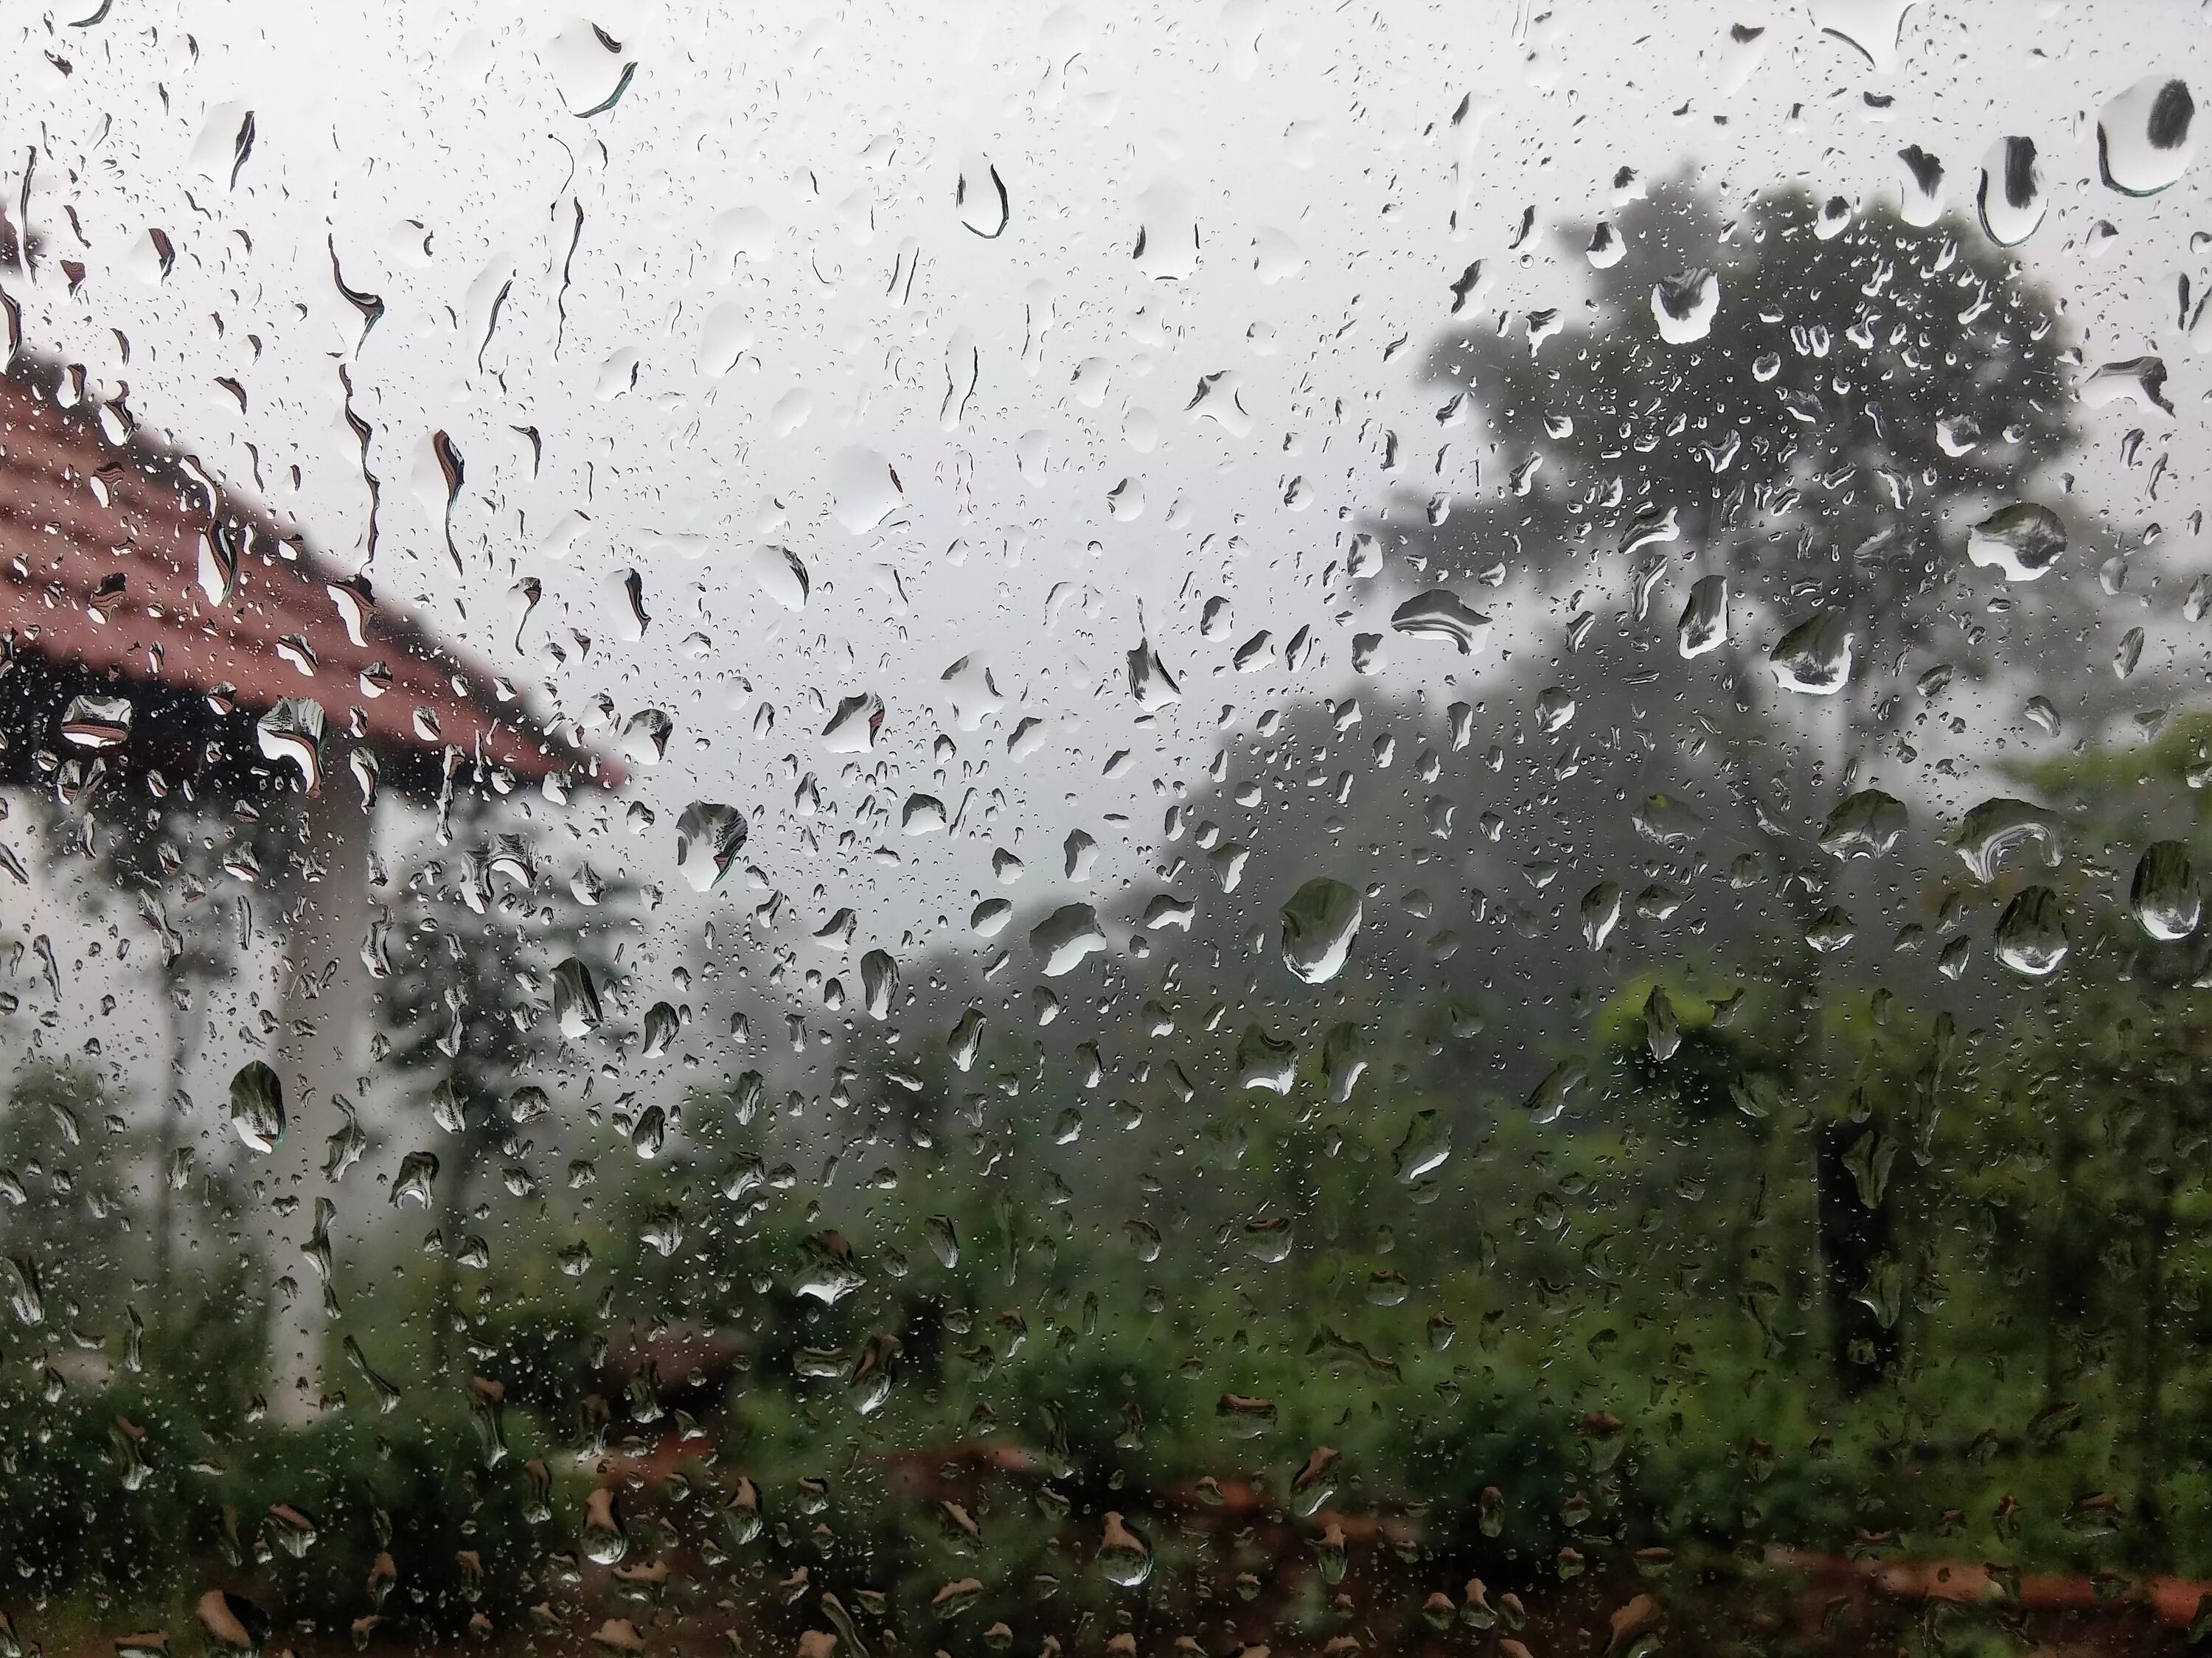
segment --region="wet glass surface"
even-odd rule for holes
[[[7,18],[0,287],[0,1656],[372,1651],[1073,1658],[2182,1653],[2212,1631],[2212,1175],[2206,422],[2212,227],[2192,94],[2212,84],[2212,14],[2181,0],[1696,5],[611,8],[593,13],[88,0]]]

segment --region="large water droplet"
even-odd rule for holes
[[[1588,1078],[1589,1067],[1579,1060],[1563,1060],[1548,1072],[1532,1092],[1527,1103],[1534,1122],[1546,1125],[1556,1121],[1563,1113],[1572,1093]]]
[[[586,1515],[581,1539],[583,1552],[589,1559],[603,1566],[618,1565],[627,1553],[628,1541],[625,1527],[616,1505],[614,1491],[601,1486],[588,1492],[586,1498]]]
[[[64,710],[60,726],[61,739],[75,747],[95,750],[118,748],[130,738],[134,708],[127,697],[83,695],[73,698]]]
[[[1127,683],[1131,695],[1146,712],[1153,713],[1180,701],[1180,688],[1150,642],[1140,637],[1137,645],[1129,650],[1127,659]]]
[[[1994,941],[1995,954],[2001,963],[2025,977],[2044,977],[2055,971],[2066,957],[2069,946],[2058,896],[2047,886],[2035,885],[2023,889],[2013,897],[2000,918]]]
[[[1720,284],[1716,272],[1703,269],[1686,271],[1656,283],[1650,301],[1661,339],[1670,345],[1684,345],[1705,339],[1711,331],[1720,301]]]
[[[1838,859],[1879,858],[1891,850],[1907,826],[1907,811],[1900,801],[1878,788],[1869,788],[1850,794],[1833,810],[1820,829],[1820,844],[1824,851]]]
[[[1282,960],[1297,977],[1310,984],[1324,983],[1335,976],[1344,965],[1361,922],[1363,905],[1357,890],[1329,878],[1316,878],[1303,884],[1280,909]]]
[[[234,1075],[228,1088],[228,1113],[232,1129],[249,1149],[264,1154],[272,1151],[283,1137],[287,1121],[281,1083],[276,1072],[266,1064],[258,1060],[248,1062]]]
[[[2032,847],[2044,866],[2056,868],[2063,859],[2058,820],[2054,813],[2029,802],[2009,798],[1992,798],[1978,804],[1964,816],[1953,845],[1976,879],[1985,884],[1995,880],[2012,853]]]
[[[1049,977],[1058,977],[1072,970],[1089,956],[1107,950],[1108,941],[1091,906],[1076,902],[1061,907],[1036,924],[1029,936],[1032,950],[1043,959],[1043,973]]]
[[[955,188],[955,207],[963,225],[975,235],[988,240],[998,238],[1005,230],[1011,216],[1010,193],[994,163],[978,153],[963,158]]]
[[[2041,223],[2048,203],[2033,140],[2015,135],[2000,139],[1983,165],[1977,196],[1977,210],[1986,234],[1999,246],[2012,246],[2025,241]]]
[[[693,802],[680,813],[676,829],[676,860],[679,871],[693,890],[705,894],[720,884],[746,841],[748,828],[744,816],[737,807],[709,802]]]
[[[1142,1538],[1125,1524],[1120,1512],[1108,1511],[1104,1516],[1104,1536],[1097,1557],[1098,1568],[1109,1582],[1124,1588],[1138,1588],[1146,1582],[1152,1573],[1152,1552]]]
[[[2163,191],[2179,179],[2193,156],[2193,99],[2185,81],[2154,76],[2138,82],[2106,104],[2098,121],[2100,169],[2107,186],[2131,196],[2147,196]]]
[[[1681,1036],[1679,1017],[1663,985],[1655,985],[1648,996],[1642,1013],[1647,1049],[1654,1060],[1664,1063],[1679,1049]]]
[[[863,1004],[870,1017],[879,1021],[888,1019],[897,986],[897,965],[894,957],[882,949],[872,949],[865,953],[860,965]]]
[[[1239,1037],[1236,1055],[1239,1087],[1287,1094],[1294,1081],[1299,1055],[1295,1042],[1273,1037],[1256,1023],[1249,1024]]]
[[[870,751],[885,719],[885,708],[881,697],[872,693],[857,693],[844,696],[823,732],[824,746],[830,753],[858,754]]]
[[[297,768],[308,794],[319,793],[322,773],[322,745],[325,730],[325,711],[319,704],[309,699],[283,697],[256,721],[256,740],[261,754],[273,762],[289,762]]]
[[[793,552],[779,545],[763,544],[753,550],[747,560],[749,570],[764,594],[782,608],[794,612],[805,610],[810,590],[810,576],[805,566]]]
[[[395,1206],[412,1201],[426,1210],[431,1206],[433,1185],[440,1166],[438,1157],[426,1149],[408,1153],[403,1158],[392,1180],[389,1200]]]
[[[2173,414],[2174,407],[2164,391],[2168,372],[2162,358],[2154,354],[2101,364],[2081,382],[2076,395],[2086,408],[2100,408],[2124,401]]]
[[[604,1017],[597,987],[587,965],[574,956],[561,962],[554,970],[552,986],[554,1011],[563,1037],[576,1040],[598,1029]]]
[[[1439,1110],[1426,1109],[1416,1112],[1394,1153],[1394,1174],[1401,1185],[1415,1185],[1448,1160],[1451,1148],[1450,1119]]]
[[[1923,228],[1935,224],[1942,214],[1945,169],[1939,159],[1917,145],[1911,145],[1899,151],[1898,158],[1904,172],[1900,189],[1899,216],[1909,225]]]
[[[2047,573],[2066,550],[2068,538],[2064,523],[2054,511],[2039,504],[2024,502],[2008,507],[1975,525],[1969,531],[1966,551],[1972,565],[1995,567],[2009,580],[2031,581]]]
[[[1681,657],[1688,659],[1710,652],[1726,643],[1729,635],[1729,592],[1726,576],[1716,574],[1703,577],[1693,585],[1676,628],[1678,647]]]
[[[1622,890],[1619,884],[1607,879],[1598,884],[1587,891],[1579,907],[1582,932],[1587,944],[1593,950],[1602,950],[1618,925],[1622,913]]]
[[[1401,603],[1392,614],[1391,625],[1395,631],[1414,636],[1441,639],[1451,642],[1462,655],[1480,650],[1486,642],[1491,618],[1470,607],[1449,589],[1437,587],[1419,593]]]
[[[957,1266],[961,1256],[955,1222],[949,1216],[939,1213],[929,1216],[924,1222],[923,1231],[932,1252],[944,1267],[949,1271]]]
[[[878,451],[850,446],[838,452],[832,464],[830,482],[834,497],[834,513],[841,525],[856,536],[872,532],[904,503],[902,484],[890,461]]]
[[[1784,635],[1770,653],[1770,667],[1783,689],[1809,695],[1833,695],[1844,689],[1852,672],[1855,635],[1845,616],[1824,613],[1797,625]]]
[[[2141,926],[2154,939],[2173,942],[2196,932],[2202,917],[2202,899],[2185,844],[2163,840],[2148,846],[2138,863],[2130,887],[2130,906]]]
[[[39,1325],[44,1320],[43,1293],[40,1275],[35,1264],[21,1255],[0,1259],[0,1291],[4,1291],[13,1316],[25,1327]]]

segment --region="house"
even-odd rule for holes
[[[373,910],[368,869],[373,812],[387,793],[428,802],[461,781],[507,790],[619,782],[619,772],[532,713],[527,699],[481,661],[377,598],[371,583],[337,567],[210,476],[192,457],[146,440],[120,403],[97,401],[80,369],[18,353],[0,377],[0,783],[63,790],[183,791],[198,800],[276,802],[296,816],[297,847],[283,869],[268,871],[284,950],[274,1053],[215,1057],[228,1065],[264,1058],[278,1072],[289,1122],[262,1162],[269,1256],[283,1277],[272,1406],[297,1417],[313,1404],[320,1354],[320,1294],[300,1261],[319,1225],[318,1199],[337,1199],[323,1172],[324,1143],[364,1089],[370,986],[362,949]]]

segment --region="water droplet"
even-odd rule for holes
[[[831,754],[857,754],[870,752],[885,720],[885,708],[881,697],[871,693],[858,693],[844,696],[823,733],[824,746]]]
[[[1849,794],[1832,812],[1821,828],[1819,845],[1831,856],[1839,859],[1880,858],[1892,849],[1908,825],[1907,810],[1899,800],[1876,787]]]
[[[2124,400],[2172,415],[2175,409],[2164,391],[2168,372],[2161,356],[2148,355],[2100,365],[2081,381],[2076,394],[2086,408],[2102,408]]]
[[[282,1085],[276,1072],[264,1062],[250,1061],[234,1074],[229,1084],[228,1101],[228,1120],[234,1133],[249,1149],[264,1154],[272,1151],[283,1137],[287,1121]]]
[[[604,1018],[599,992],[589,969],[580,959],[573,957],[565,959],[555,968],[552,981],[553,1007],[562,1036],[574,1041],[598,1029]]]
[[[42,1323],[44,1312],[42,1284],[35,1265],[24,1256],[0,1258],[0,1292],[4,1292],[13,1316],[26,1327]]]
[[[1976,879],[1985,884],[1995,880],[2014,852],[2032,847],[2045,867],[2057,867],[2063,857],[2057,817],[2044,808],[2016,799],[1992,798],[1978,804],[1964,816],[1953,845]]]
[[[250,550],[251,531],[226,519],[200,534],[198,544],[198,583],[210,608],[218,610],[227,607],[235,594],[242,556]]]
[[[854,1260],[849,1243],[840,1233],[827,1231],[809,1236],[802,1243],[803,1266],[794,1282],[794,1292],[831,1306],[865,1286],[867,1280]]]
[[[1030,935],[1030,948],[1043,959],[1043,973],[1049,977],[1062,976],[1091,955],[1106,950],[1109,943],[1091,905],[1075,903],[1059,908],[1035,926]]]
[[[2130,677],[2138,666],[2145,641],[2144,630],[2139,626],[2127,629],[2114,653],[2112,665],[2115,677],[2124,678]]]
[[[1820,954],[1832,954],[1846,949],[1856,936],[1856,927],[1850,914],[1839,906],[1832,906],[1825,910],[1805,929],[1803,936],[1808,946]]]
[[[1540,1125],[1554,1122],[1563,1113],[1571,1095],[1589,1077],[1589,1067],[1578,1060],[1563,1060],[1553,1067],[1536,1086],[1528,1098],[1528,1108],[1534,1121]]]
[[[586,1516],[582,1531],[581,1546],[587,1558],[602,1566],[619,1565],[628,1552],[628,1537],[616,1503],[615,1492],[605,1487],[594,1488],[586,1495]]]
[[[695,801],[680,813],[676,828],[676,859],[678,869],[694,891],[710,892],[721,883],[745,842],[749,830],[744,813],[732,805]]]
[[[680,1031],[682,1017],[672,1005],[665,1000],[654,1004],[647,1012],[641,1028],[643,1057],[656,1058],[665,1054]]]
[[[976,236],[993,240],[1003,234],[1011,217],[1010,194],[994,164],[979,153],[963,158],[955,188],[955,207],[962,224]]]
[[[303,1558],[312,1548],[319,1535],[318,1525],[307,1513],[289,1503],[276,1503],[270,1505],[268,1510],[270,1536],[278,1548],[295,1559]]]
[[[1239,1037],[1236,1055],[1239,1087],[1287,1094],[1294,1083],[1298,1057],[1295,1043],[1273,1037],[1256,1023],[1248,1025]]]
[[[1966,549],[1972,565],[1995,567],[2008,580],[2031,581],[2046,574],[2067,549],[2068,538],[2064,523],[2054,511],[2039,504],[2024,502],[2008,507],[1972,527]]]
[[[1647,998],[1642,1015],[1647,1050],[1655,1060],[1664,1063],[1679,1049],[1681,1035],[1679,1017],[1663,985],[1655,985]]]
[[[2100,173],[2107,186],[2131,196],[2148,196],[2164,190],[2178,180],[2193,157],[2193,100],[2185,82],[2154,76],[2138,82],[2112,99],[2100,112],[2097,129]]]
[[[1809,695],[1833,695],[1842,690],[1850,680],[1853,665],[1854,633],[1845,616],[1824,613],[1796,626],[1784,635],[1771,652],[1769,666],[1783,689]]]
[[[1395,631],[1410,635],[1445,640],[1452,644],[1462,655],[1481,650],[1486,643],[1491,618],[1473,609],[1449,589],[1438,587],[1419,593],[1401,603],[1392,614],[1391,625]]]
[[[258,1655],[273,1626],[269,1615],[247,1598],[224,1589],[210,1589],[198,1601],[194,1611],[200,1624],[216,1646],[237,1654]]]
[[[2069,946],[2058,896],[2049,887],[2033,884],[2015,894],[2000,917],[1994,941],[1994,952],[2001,963],[2025,977],[2045,977],[2056,970],[2067,956]]]
[[[1622,890],[1617,883],[1607,879],[1592,887],[1584,896],[1579,908],[1582,932],[1589,946],[1594,950],[1602,950],[1620,922],[1622,912]]]
[[[1977,195],[1977,207],[1983,228],[1992,241],[2003,247],[2024,242],[2041,223],[2048,203],[2035,144],[2031,138],[2015,136],[2001,138],[1983,165]]]
[[[1818,0],[1812,9],[1815,25],[1825,33],[1835,36],[1860,52],[1870,68],[1885,74],[1895,70],[1905,15],[1919,0]]]
[[[82,695],[74,697],[64,710],[59,732],[64,741],[76,747],[95,750],[118,748],[130,738],[134,708],[128,697]]]
[[[899,981],[896,960],[882,949],[872,949],[863,955],[860,966],[863,1005],[870,1017],[879,1021],[888,1019]]]
[[[1152,1574],[1152,1552],[1142,1538],[1125,1524],[1120,1512],[1108,1511],[1104,1515],[1104,1536],[1097,1557],[1097,1566],[1109,1581],[1122,1588],[1136,1588],[1144,1584]]]
[[[747,560],[749,570],[764,594],[783,609],[796,612],[805,610],[810,592],[810,577],[806,568],[795,553],[780,545],[763,544],[753,550]]]
[[[1180,701],[1180,689],[1163,661],[1146,640],[1140,636],[1139,643],[1127,653],[1127,671],[1129,692],[1142,709],[1148,713],[1157,712]]]
[[[949,1271],[956,1267],[961,1256],[954,1221],[948,1216],[940,1213],[929,1216],[924,1222],[923,1230],[932,1252],[943,1267]]]
[[[1328,878],[1316,878],[1303,884],[1280,909],[1280,950],[1285,965],[1297,977],[1308,984],[1322,984],[1334,978],[1344,965],[1362,920],[1362,903],[1357,890]]]
[[[1716,272],[1703,269],[1686,271],[1654,284],[1650,301],[1661,339],[1670,346],[1693,343],[1706,337],[1717,316],[1720,298],[1720,284]]]
[[[1898,156],[1904,175],[1900,188],[1899,217],[1906,223],[1921,228],[1934,225],[1942,216],[1945,169],[1938,158],[1916,144],[1899,150]]]
[[[307,794],[319,793],[322,774],[322,747],[325,720],[323,707],[310,699],[283,697],[256,721],[256,738],[260,753],[273,762],[289,762],[298,769]]]
[[[1676,630],[1680,655],[1687,659],[1715,650],[1727,642],[1729,635],[1729,588],[1726,576],[1715,574],[1701,578],[1692,586]]]
[[[870,533],[904,504],[903,489],[897,473],[887,459],[877,451],[849,446],[839,452],[832,463],[830,480],[834,500],[834,515],[848,531],[857,536]]]
[[[1451,1128],[1449,1118],[1433,1108],[1416,1112],[1394,1153],[1394,1174],[1400,1183],[1412,1187],[1439,1167],[1448,1159],[1451,1148]]]
[[[2130,886],[2130,906],[2141,926],[2153,938],[2169,942],[2185,938],[2197,930],[2202,917],[2202,901],[2185,843],[2163,840],[2148,846],[2139,860]]]
[[[426,1209],[431,1207],[433,1183],[439,1169],[439,1160],[434,1153],[425,1150],[410,1152],[404,1157],[393,1178],[388,1199],[394,1207],[411,1201]]]
[[[986,1017],[981,1010],[971,1006],[964,1011],[948,1034],[945,1042],[946,1053],[957,1070],[965,1072],[973,1066],[987,1023]]]

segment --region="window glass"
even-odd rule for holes
[[[2179,1652],[2212,1631],[2212,1056],[2206,429],[2212,230],[2194,98],[2212,84],[2205,9],[2182,1],[1820,0],[1787,5],[895,5],[499,7],[84,0],[7,17],[0,204],[0,1656],[438,1651],[973,1658]]]

